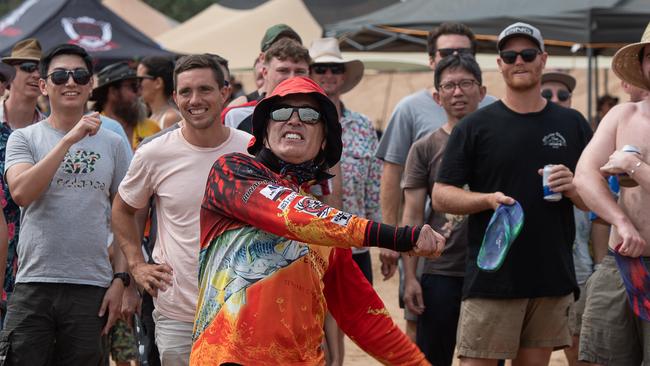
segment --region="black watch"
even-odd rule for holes
[[[120,273],[115,273],[113,277],[113,280],[119,278],[123,283],[125,288],[128,287],[129,287],[131,280],[129,273],[125,272],[118,272]]]

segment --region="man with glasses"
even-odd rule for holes
[[[546,72],[542,76],[541,96],[548,100],[566,108],[571,108],[572,97],[572,93],[576,85],[576,80],[571,75],[560,72]]]
[[[189,361],[196,305],[199,294],[198,285],[199,235],[200,231],[199,214],[206,182],[210,168],[216,159],[225,154],[245,151],[251,137],[249,134],[221,124],[219,119],[228,90],[224,83],[224,75],[220,66],[212,55],[187,55],[177,61],[174,71],[174,99],[183,117],[179,128],[171,129],[138,148],[116,198],[112,218],[114,233],[127,258],[130,270],[136,282],[154,297],[155,309],[153,313],[156,341],[162,365],[187,365]],[[145,262],[141,247],[141,238],[136,219],[136,211],[149,207],[151,198],[155,202],[157,227],[156,240],[152,255],[152,264]]]
[[[432,96],[436,89],[432,86],[405,97],[397,104],[379,144],[376,155],[383,163],[380,190],[380,201],[382,218],[386,223],[395,225],[399,222],[398,218],[402,197],[400,186],[400,182],[409,149],[414,142],[430,132],[442,126],[447,119],[444,109],[435,102]],[[444,57],[452,54],[465,53],[476,54],[476,43],[474,34],[467,26],[457,23],[444,23],[429,33],[427,46],[428,50],[430,68],[434,70],[437,63]],[[397,268],[398,253],[383,249],[380,256],[382,263],[381,271],[385,279],[390,278],[395,272]],[[415,340],[415,332],[417,317],[405,308],[405,317],[407,321],[407,333]],[[400,276],[400,292],[399,296],[400,306],[403,307],[403,276]],[[494,97],[488,96],[479,104],[479,108],[495,101]]]
[[[28,126],[45,118],[43,114],[38,110],[37,105],[38,98],[41,94],[38,83],[39,77],[38,67],[41,56],[41,45],[36,39],[30,38],[16,43],[12,49],[11,55],[2,59],[3,64],[11,66],[13,76],[12,85],[8,84],[9,96],[0,103],[0,167],[4,172],[6,146],[9,136],[14,130]],[[1,189],[4,193],[5,203],[3,209],[7,224],[9,237],[4,286],[5,292],[8,298],[13,292],[17,263],[16,247],[19,239],[20,225],[20,209],[11,196],[3,174],[0,178]]]
[[[143,139],[160,131],[158,124],[154,121],[145,117],[144,106],[140,99],[141,92],[140,79],[136,76],[136,71],[123,61],[105,67],[97,74],[98,84],[93,91],[91,99],[95,101],[94,110],[99,112],[119,122],[122,126],[130,142],[134,150]]]
[[[109,233],[108,223],[112,199],[128,166],[128,154],[119,136],[100,127],[101,123],[97,113],[84,116],[84,109],[92,89],[92,60],[85,50],[75,45],[64,44],[53,48],[40,60],[40,91],[50,99],[51,113],[47,119],[12,133],[7,144],[5,175],[13,198],[22,210],[22,226],[18,247],[19,265],[14,293],[9,302],[5,328],[0,337],[0,347],[8,363],[14,365],[45,365],[52,359],[56,364],[101,365],[105,362],[103,339],[120,315],[122,294],[130,279],[122,252],[116,250],[113,270],[109,258],[107,245]]]
[[[425,260],[422,277],[419,281],[416,275],[416,259],[403,254],[405,284],[404,301],[407,308],[418,316],[416,342],[432,365],[451,366],[456,342],[456,335],[465,267],[465,255],[467,247],[467,226],[465,215],[456,215],[434,212],[425,218],[425,205],[432,189],[450,133],[463,117],[475,111],[487,90],[482,84],[482,74],[479,66],[471,55],[462,53],[445,57],[437,63],[434,75],[434,83],[436,91],[433,96],[437,103],[444,108],[448,118],[445,124],[414,143],[408,154],[402,184],[405,199],[402,223],[406,225],[421,225],[426,222],[446,238],[444,255],[435,260]]]
[[[436,211],[457,214],[469,214],[467,258],[457,346],[462,365],[496,365],[498,359],[514,359],[516,364],[529,365],[548,364],[552,350],[570,346],[569,309],[578,291],[573,265],[571,248],[575,235],[573,205],[586,209],[576,190],[572,172],[583,149],[592,135],[589,125],[579,112],[549,102],[541,96],[541,79],[547,56],[541,34],[537,28],[525,23],[515,23],[504,29],[498,37],[498,66],[506,85],[505,98],[466,117],[456,126],[449,139],[433,190],[433,206]],[[476,263],[487,225],[494,210],[500,205],[513,205],[516,199],[525,211],[523,229],[511,246],[500,269],[490,272],[479,269]],[[544,201],[541,174],[544,166],[553,164],[548,182],[551,189],[563,195],[559,202]],[[470,190],[462,189],[466,183]]]

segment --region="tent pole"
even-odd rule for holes
[[[598,52],[596,49],[593,54],[594,60],[594,90],[595,98],[597,99],[600,95],[600,90],[599,79],[600,79],[599,75],[598,58]]]
[[[587,74],[587,119],[591,123],[589,124],[595,125],[594,121],[592,121],[592,62],[593,52],[592,48],[587,48],[588,65]]]

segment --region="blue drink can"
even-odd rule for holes
[[[558,192],[554,192],[548,185],[548,179],[551,173],[551,168],[555,165],[549,164],[544,166],[543,173],[543,199],[552,202],[556,202],[562,199],[562,193]]]

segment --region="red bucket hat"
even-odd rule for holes
[[[271,93],[257,104],[254,110],[252,118],[253,133],[254,137],[251,141],[248,147],[248,152],[254,155],[262,148],[271,109],[277,101],[286,96],[294,94],[309,94],[317,101],[320,107],[320,111],[325,123],[326,144],[324,154],[325,161],[329,167],[334,166],[340,160],[342,149],[342,130],[336,108],[319,85],[309,78],[302,76],[286,79],[278,85]]]

